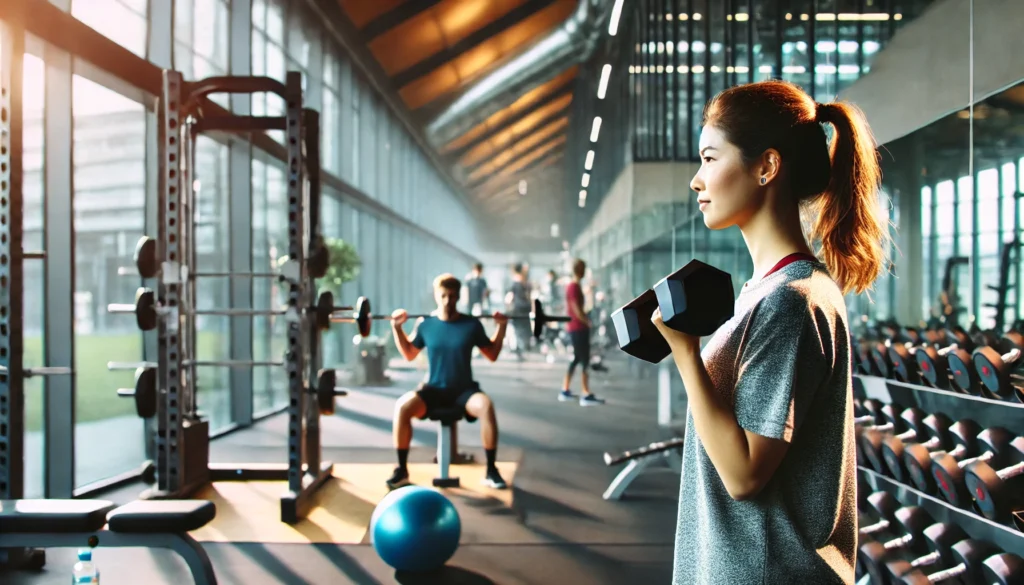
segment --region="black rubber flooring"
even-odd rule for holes
[[[501,361],[495,364],[475,364],[477,377],[497,405],[501,435],[499,459],[519,461],[513,485],[513,506],[458,507],[464,529],[460,548],[444,570],[436,575],[401,575],[384,565],[367,542],[359,545],[313,545],[233,543],[204,543],[222,585],[391,583],[500,584],[654,584],[670,582],[679,477],[667,472],[651,472],[633,485],[626,500],[607,503],[600,496],[617,470],[604,466],[601,453],[633,447],[667,435],[656,427],[656,392],[653,379],[638,379],[620,363],[611,363],[612,373],[593,375],[592,390],[609,400],[606,406],[585,408],[555,401],[564,366],[532,360],[524,364]],[[324,456],[336,462],[391,462],[390,417],[395,398],[416,384],[421,372],[393,371],[394,384],[381,388],[361,388],[345,399],[337,416],[323,420]],[[171,553],[141,549],[99,549],[95,554],[103,585],[178,585],[192,582],[183,563]],[[284,461],[285,418],[278,416],[212,442],[213,461]],[[0,574],[0,583],[14,585],[62,584],[69,581],[75,550],[51,548],[44,573]],[[436,438],[434,423],[421,423],[415,428],[412,460],[429,461]],[[460,425],[461,449],[481,456],[478,425]],[[132,486],[106,496],[118,502],[130,501],[141,488]]]

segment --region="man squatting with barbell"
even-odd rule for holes
[[[392,315],[393,336],[399,351],[406,360],[413,361],[423,349],[427,348],[428,370],[425,382],[416,389],[403,395],[396,403],[393,422],[393,439],[399,463],[386,483],[392,490],[409,484],[407,460],[412,434],[412,418],[425,419],[434,408],[463,408],[467,422],[481,421],[481,439],[486,453],[487,467],[483,485],[501,490],[507,487],[495,464],[498,438],[498,428],[493,403],[473,379],[471,363],[473,347],[479,348],[481,354],[493,362],[500,354],[507,326],[507,316],[495,311],[493,317],[497,327],[493,337],[489,338],[478,318],[460,313],[457,308],[461,287],[460,281],[450,273],[437,276],[433,286],[437,310],[431,316],[417,320],[412,336],[407,336],[403,328],[409,314],[403,309],[395,310]]]

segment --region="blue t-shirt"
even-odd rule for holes
[[[490,341],[480,321],[476,318],[466,315],[460,315],[458,319],[451,321],[444,321],[435,316],[420,319],[410,339],[412,345],[420,349],[426,348],[429,367],[427,385],[438,388],[460,391],[470,388],[474,385],[471,363],[473,347],[487,347]]]

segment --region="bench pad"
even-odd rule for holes
[[[63,533],[92,532],[101,529],[105,523],[108,512],[116,507],[114,503],[106,500],[66,499],[23,499],[19,500],[0,500],[0,533]]]
[[[107,517],[110,531],[125,533],[182,533],[197,529],[209,523],[217,513],[214,503],[204,500],[139,500],[113,510]]]
[[[436,408],[428,412],[428,419],[438,421],[445,425],[450,425],[463,419],[465,415],[464,409],[458,408]]]

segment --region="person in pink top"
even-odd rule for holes
[[[604,404],[604,400],[600,399],[590,392],[589,387],[588,370],[590,359],[590,336],[591,322],[584,309],[584,295],[581,282],[586,272],[586,263],[581,259],[575,259],[573,266],[573,280],[566,286],[565,295],[566,307],[570,317],[566,330],[570,337],[573,350],[573,358],[565,375],[562,390],[558,397],[560,401],[568,401],[575,398],[570,389],[571,380],[577,366],[581,367],[581,379],[582,393],[579,399],[580,406],[588,406]]]

